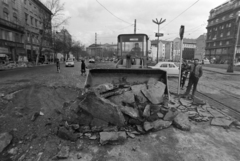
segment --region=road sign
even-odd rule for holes
[[[156,32],[155,37],[163,37],[165,35],[162,33],[157,33]]]

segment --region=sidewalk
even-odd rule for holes
[[[0,71],[12,70],[17,69],[26,68],[30,68],[42,66],[52,65],[56,63],[50,63],[48,64],[38,64],[40,65],[31,64],[25,65],[27,64],[23,65],[10,65],[10,67],[4,66],[0,66]]]
[[[240,72],[239,71],[235,71],[232,73],[225,72],[228,70],[224,69],[221,69],[217,68],[207,67],[203,66],[203,70],[217,73],[221,74],[230,75],[240,75]]]

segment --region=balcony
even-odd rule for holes
[[[1,18],[0,19],[0,25],[3,26],[4,26],[13,30],[14,30],[24,33],[24,27],[21,26],[14,23]]]

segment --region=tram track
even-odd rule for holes
[[[212,105],[222,112],[223,113],[229,115],[234,118],[238,120],[240,120],[240,111],[239,111],[228,105],[212,97],[208,96],[208,95],[198,91],[196,91],[196,96],[207,101],[210,105]],[[170,92],[174,90],[178,91],[177,90],[177,87],[176,87],[169,85],[168,85],[170,88]],[[177,83],[177,81],[170,80],[173,81],[175,83]],[[231,95],[228,96],[230,96],[236,99],[236,98]],[[237,99],[239,99],[238,97]]]

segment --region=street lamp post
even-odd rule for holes
[[[162,17],[159,21],[156,17],[156,21],[154,20],[152,20],[154,23],[158,25],[158,33],[155,35],[158,37],[157,46],[157,64],[158,62],[158,57],[159,45],[159,41],[160,33],[159,35],[160,24],[164,23],[166,20],[167,19],[162,20]]]

